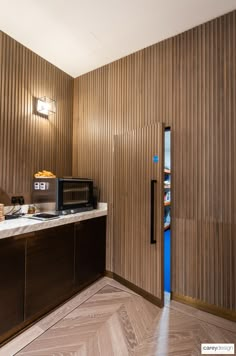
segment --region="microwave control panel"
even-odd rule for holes
[[[34,182],[34,190],[49,190],[49,182]]]

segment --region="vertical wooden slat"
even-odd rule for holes
[[[23,195],[28,203],[30,202],[31,188],[33,172],[44,169],[54,171],[58,176],[71,175],[72,171],[72,150],[73,96],[73,78],[61,71],[2,32],[0,32],[0,74],[1,78],[0,91],[0,201],[8,205],[12,195]],[[33,97],[47,96],[56,100],[57,104],[57,111],[55,115],[51,115],[48,120],[33,114]]]

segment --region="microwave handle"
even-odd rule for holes
[[[153,179],[151,181],[151,189],[150,204],[151,202],[150,211],[150,243],[155,245],[156,241],[154,237],[154,231],[155,233],[154,224],[155,220],[154,213],[155,212],[154,205],[154,201],[155,187],[155,183],[158,181]]]

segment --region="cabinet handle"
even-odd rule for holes
[[[150,200],[151,204],[150,215],[150,243],[155,245],[156,241],[154,238],[154,209],[154,201],[155,187],[155,183],[157,183],[157,180],[152,179],[151,182],[151,195]]]

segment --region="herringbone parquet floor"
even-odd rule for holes
[[[114,287],[107,285],[97,293],[34,341],[17,355],[22,356],[64,355],[83,356],[126,356],[177,355],[181,356],[200,355],[200,346],[202,342],[212,342],[231,343],[236,341],[236,334],[217,326],[210,324],[171,308],[160,309],[140,297]]]
[[[117,284],[105,284],[102,288],[48,329],[17,353],[18,356],[95,356],[164,356],[172,355],[183,356],[195,356],[200,355],[201,343],[236,343],[236,327],[234,323],[196,310],[190,307],[174,302],[162,309],[158,308],[139,296],[125,289],[120,289]]]

